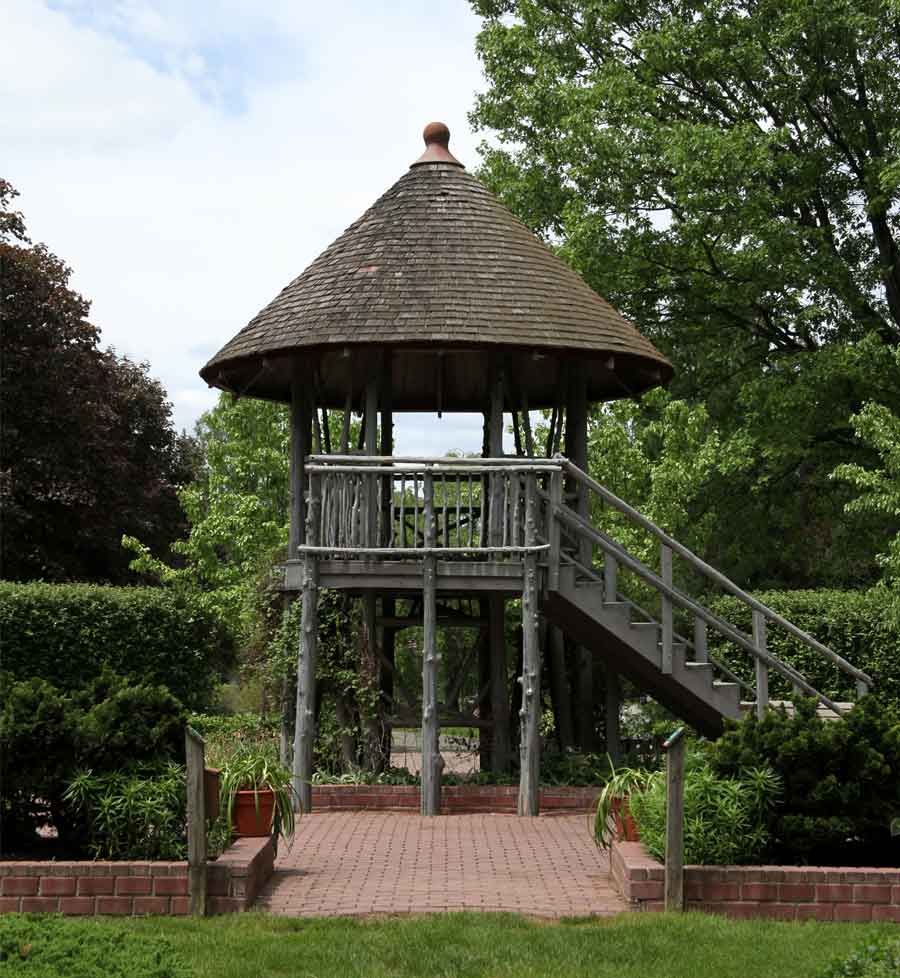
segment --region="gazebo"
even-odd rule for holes
[[[504,636],[504,601],[522,597],[520,814],[538,814],[538,722],[542,663],[549,664],[551,686],[559,680],[562,628],[580,645],[575,654],[578,683],[590,683],[593,655],[603,655],[612,674],[626,673],[702,726],[716,729],[723,716],[737,715],[739,692],[735,682],[713,683],[701,631],[694,638],[695,661],[687,663],[672,626],[671,563],[661,568],[663,615],[650,645],[631,637],[632,615],[616,590],[616,567],[631,560],[590,525],[590,494],[606,492],[586,476],[588,406],[593,402],[635,396],[670,379],[673,370],[664,356],[511,213],[451,154],[446,126],[434,122],[424,130],[425,151],[390,189],[208,362],[200,374],[211,385],[236,394],[290,403],[292,421],[290,542],[283,587],[303,597],[293,773],[301,804],[309,809],[313,742],[318,588],[325,586],[361,595],[368,642],[379,644],[383,694],[391,700],[396,599],[419,594],[424,632],[422,679],[422,813],[439,813],[441,770],[436,638],[439,597],[476,598],[485,610],[486,641],[478,665],[487,690],[478,724],[490,736],[492,764],[502,770],[510,761],[507,651]],[[393,456],[393,414],[402,411],[481,412],[485,420],[482,458],[404,458]],[[549,451],[537,458],[528,413],[536,409],[550,409]],[[512,415],[519,449],[515,458],[503,454],[504,412]],[[330,443],[327,411],[344,410],[340,444]],[[349,444],[351,410],[363,416],[359,444]],[[540,650],[540,614],[554,622]],[[593,564],[594,549],[604,554],[602,575]]]

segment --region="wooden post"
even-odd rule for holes
[[[548,511],[548,536],[550,547],[548,557],[547,590],[559,590],[561,539],[561,528],[558,515],[562,502],[562,474],[561,470],[552,473],[550,477],[550,497]]]
[[[381,630],[381,650],[379,676],[380,699],[383,712],[381,746],[382,763],[385,768],[390,767],[392,742],[392,727],[390,719],[394,712],[394,677],[396,628],[383,626]],[[380,454],[385,457],[393,456],[392,361],[390,351],[385,353],[382,369],[380,395],[381,418],[380,441]],[[391,519],[393,495],[393,482],[391,476],[383,479],[383,492],[381,501],[383,530],[380,543],[384,546],[392,546],[393,527]],[[396,602],[394,596],[382,595],[381,610],[385,620],[396,616]]]
[[[674,639],[673,606],[671,599],[663,593],[661,597],[662,619],[662,630],[661,671],[665,674],[671,674],[673,670],[673,643]],[[672,586],[672,550],[663,543],[660,549],[661,578],[668,585]]]
[[[620,732],[620,717],[622,694],[619,674],[610,667],[606,668],[605,706],[606,749],[614,765],[618,766],[622,756]]]
[[[766,715],[769,700],[768,683],[768,667],[761,659],[756,658],[755,663],[756,685],[756,716],[761,721]],[[761,612],[754,610],[752,614],[753,638],[754,644],[757,649],[764,653],[767,649],[766,619]]]
[[[587,412],[586,375],[582,364],[573,362],[568,365],[566,383],[565,452],[569,459],[583,471],[587,471]],[[578,746],[584,751],[591,751],[594,747],[593,657],[591,651],[582,646],[575,646],[575,693],[577,705],[576,732]],[[585,519],[589,518],[589,500],[587,490],[580,484],[570,479],[570,488],[577,494],[573,509]],[[580,536],[576,557],[581,564],[590,568],[592,562],[592,547],[589,541]]]
[[[502,595],[492,594],[488,599],[490,658],[490,696],[493,740],[491,754],[492,770],[504,774],[510,769],[511,753],[509,722],[509,699],[505,626],[505,601]],[[502,457],[504,375],[500,363],[493,361],[491,366],[490,407],[487,422],[487,445],[489,456],[495,458]],[[489,544],[496,546],[502,544],[503,522],[503,473],[498,470],[490,479],[489,522]]]
[[[304,540],[306,525],[306,501],[304,495],[307,487],[303,469],[306,457],[309,453],[312,436],[310,425],[309,401],[306,395],[306,388],[299,369],[295,364],[291,382],[291,499],[290,528],[288,532],[288,560],[297,560],[297,549]]]
[[[666,765],[667,787],[665,873],[664,893],[665,909],[669,911],[682,911],[684,907],[683,879],[684,875],[684,760],[685,742],[683,736],[683,728],[679,728],[664,743],[667,759]]]
[[[311,785],[313,750],[315,735],[316,667],[318,636],[318,590],[319,568],[318,557],[313,553],[305,553],[303,557],[303,572],[300,644],[297,669],[297,689],[293,768],[292,772],[293,800],[296,811],[307,812],[311,811]],[[310,499],[307,526],[307,539],[310,546],[319,546],[320,476],[314,475],[311,480]]]
[[[436,558],[433,552],[424,556],[423,621],[423,671],[421,793],[420,810],[423,816],[440,815],[441,799],[441,780],[443,761],[439,749],[438,679],[439,659],[436,637],[437,625],[436,616]],[[425,517],[425,547],[434,547],[436,532],[434,513],[434,496],[433,479],[430,472],[426,472],[423,482]]]
[[[539,729],[541,694],[538,606],[538,576],[537,557],[535,553],[526,553],[524,560],[524,584],[522,598],[523,653],[521,682],[522,702],[520,713],[520,778],[517,810],[520,816],[537,816],[539,812],[539,786],[540,744]],[[536,521],[536,488],[534,474],[527,474],[526,482],[525,546],[534,546],[537,540]]]
[[[609,603],[613,603],[618,600],[617,579],[618,564],[615,558],[610,554],[604,554],[603,576],[604,582],[604,602]]]
[[[207,847],[206,834],[206,808],[204,792],[205,746],[203,738],[190,727],[186,727],[185,736],[187,791],[188,888],[190,913],[195,916],[206,916]]]
[[[553,705],[560,748],[565,751],[573,746],[574,738],[571,708],[571,700],[565,654],[565,640],[562,631],[553,625],[547,625],[547,644],[551,697]]]

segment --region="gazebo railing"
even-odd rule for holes
[[[339,557],[378,555],[381,559],[414,557],[436,552],[448,556],[485,556],[496,560],[549,549],[546,500],[550,481],[562,477],[562,466],[556,460],[420,458],[314,455],[306,459],[305,470],[309,479],[309,501],[307,509],[307,543],[299,549]],[[533,534],[526,534],[526,519],[534,520]],[[526,537],[539,542],[526,544]],[[528,508],[530,494],[535,502]]]

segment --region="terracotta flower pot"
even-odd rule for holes
[[[612,811],[616,834],[619,840],[632,842],[639,841],[639,835],[636,824],[629,810],[628,796],[613,799]]]
[[[233,808],[233,826],[236,835],[244,837],[263,837],[271,834],[275,800],[274,792],[269,789],[262,788],[257,791],[252,790],[240,790],[236,792]]]

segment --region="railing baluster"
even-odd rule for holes
[[[613,603],[617,601],[617,596],[618,584],[617,580],[618,564],[615,558],[609,554],[604,554],[603,576],[604,580],[604,601],[607,603]]]
[[[473,480],[472,475],[469,475],[468,480],[468,546],[473,547]]]
[[[419,493],[418,482],[418,474],[414,472],[412,477],[413,489],[413,548],[418,549],[418,524],[419,502],[418,491]]]
[[[501,546],[508,546],[509,519],[510,489],[510,481],[509,477],[502,477],[503,481],[502,500],[500,518],[502,523]]]
[[[400,493],[399,516],[400,521],[399,526],[399,534],[400,546],[406,548],[406,516],[405,495],[406,477],[404,475],[400,477]]]
[[[665,674],[671,674],[673,670],[673,608],[672,601],[666,594],[662,594],[662,612],[661,616],[662,628],[662,648],[661,671]],[[660,550],[660,557],[661,577],[664,583],[670,586],[672,585],[672,552],[670,548],[663,544]]]
[[[446,548],[450,546],[449,531],[449,512],[450,510],[448,492],[448,486],[449,484],[447,475],[442,475],[440,481],[441,487],[442,509],[442,541],[440,545]]]
[[[460,526],[461,504],[461,479],[460,475],[456,475],[456,523],[455,544],[459,547],[462,543]]]
[[[700,663],[705,663],[709,661],[708,651],[707,630],[707,623],[701,619],[695,617],[694,622],[694,661]]]
[[[519,474],[514,474],[511,481],[510,517],[511,529],[511,545],[516,546],[520,545],[520,528],[519,513],[521,481]]]
[[[755,661],[756,670],[756,713],[759,720],[763,719],[767,711],[769,699],[768,684],[768,666],[758,656]],[[761,612],[754,610],[752,617],[753,637],[754,647],[764,654],[767,650],[766,618]]]

